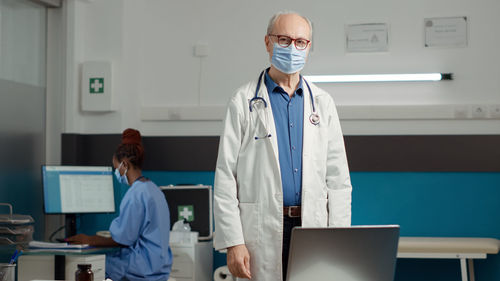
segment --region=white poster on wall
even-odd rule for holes
[[[447,18],[428,18],[424,19],[425,29],[425,47],[467,47],[467,17],[449,17]]]
[[[346,25],[346,52],[384,52],[388,51],[388,24],[384,23],[368,23],[364,24],[352,24]]]

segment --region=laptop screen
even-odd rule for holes
[[[287,281],[320,280],[365,281],[384,281],[393,280],[394,276],[399,236],[399,226],[393,225],[385,226],[359,226],[336,228],[308,228],[296,227],[292,231],[287,277]]]

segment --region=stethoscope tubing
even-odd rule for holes
[[[252,112],[252,104],[257,101],[262,101],[264,105],[264,108],[267,108],[267,103],[263,97],[258,97],[258,93],[260,89],[262,78],[264,75],[265,71],[264,69],[259,76],[255,92],[254,97],[249,100],[249,111]],[[310,99],[312,110],[312,112],[309,118],[311,123],[314,125],[318,125],[319,123],[319,116],[316,111],[315,104],[313,96],[312,91],[307,81],[301,77],[306,84],[307,87],[310,95]]]

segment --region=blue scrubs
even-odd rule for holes
[[[114,281],[127,280],[167,280],[171,271],[172,255],[169,245],[170,216],[167,202],[164,195],[156,185],[150,181],[143,182],[138,180],[134,182],[125,195],[120,205],[120,215],[112,221],[110,228],[112,239],[116,242],[125,246],[118,252],[106,255],[106,276]]]

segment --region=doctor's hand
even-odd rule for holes
[[[246,247],[243,243],[242,245],[238,245],[231,247],[227,249],[227,262],[228,268],[232,275],[235,277],[251,279],[250,264],[250,256]]]

